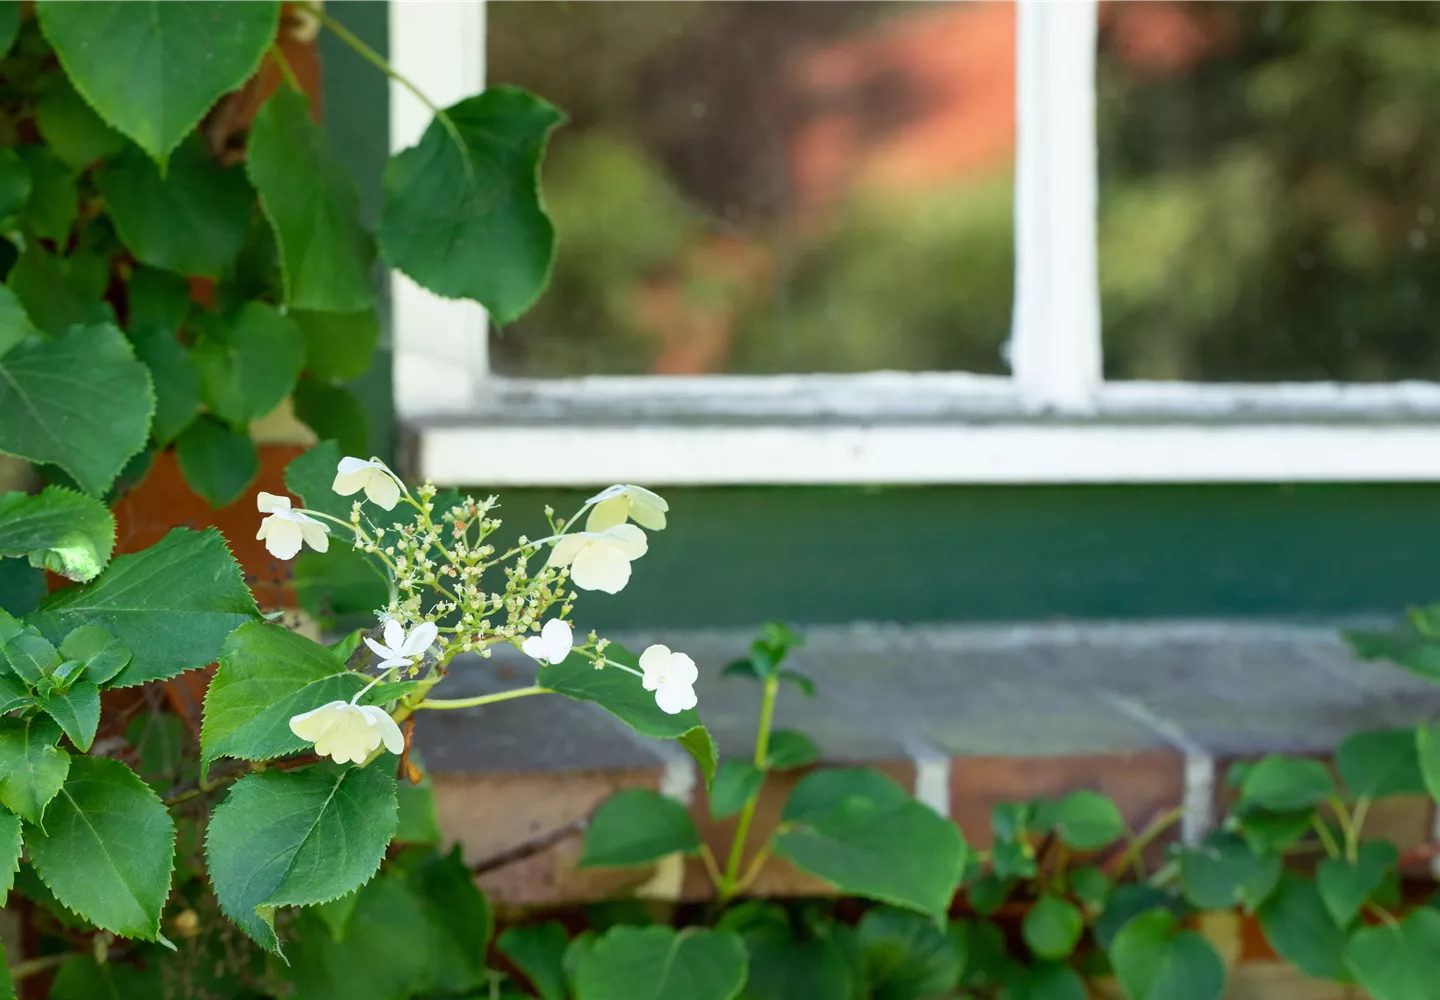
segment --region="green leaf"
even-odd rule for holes
[[[961,986],[969,988],[990,988],[998,985],[1015,964],[1008,954],[1006,936],[997,924],[987,920],[951,921],[949,928],[949,934],[962,960]]]
[[[1025,879],[1034,878],[1038,873],[1038,867],[1033,847],[1027,840],[997,840],[992,847],[991,858],[992,867],[996,875],[1002,878],[1016,878]]]
[[[220,665],[206,693],[201,734],[202,772],[221,755],[250,760],[271,759],[299,751],[310,745],[290,731],[289,719],[332,701],[348,699],[366,685],[365,676],[346,670],[343,663],[327,647],[280,626],[251,620],[228,635],[220,655]]]
[[[1374,1000],[1440,1000],[1440,911],[1427,907],[1418,907],[1397,924],[1358,928],[1350,939],[1345,953],[1357,981]]]
[[[13,888],[15,875],[18,871],[22,849],[22,826],[20,817],[6,809],[0,809],[0,899]]]
[[[169,892],[175,841],[175,825],[155,792],[119,760],[84,756],[74,758],[64,785],[46,813],[44,829],[36,827],[27,830],[26,845],[37,872],[61,903],[92,923],[121,936],[157,941],[161,911]]]
[[[349,921],[353,915],[363,888],[310,908],[311,912],[318,916],[330,931],[332,939],[338,942],[344,940]]]
[[[559,664],[546,664],[538,671],[538,685],[575,700],[593,702],[608,711],[643,735],[658,738],[678,738],[701,723],[694,709],[671,715],[660,710],[652,693],[644,689],[638,676],[619,669],[596,669],[591,661],[578,654],[572,654]],[[623,647],[613,643],[605,651],[608,660],[639,670],[638,659]]]
[[[30,196],[32,184],[28,165],[14,148],[0,149],[0,223],[4,223],[8,229],[14,225],[19,215],[24,209]]]
[[[1090,907],[1103,907],[1108,900],[1113,887],[1113,882],[1100,867],[1092,865],[1083,865],[1072,869],[1067,876],[1067,884],[1070,892],[1076,899]]]
[[[840,890],[916,909],[939,918],[947,911],[963,870],[967,848],[956,826],[911,798],[895,783],[874,771],[841,769],[812,772],[795,787],[781,817],[791,828],[777,836],[775,851],[806,871],[836,885]]]
[[[87,625],[72,630],[64,639],[59,650],[66,660],[77,661],[85,666],[85,679],[95,684],[102,685],[112,679],[131,661],[132,652],[105,629],[99,626]]]
[[[1184,901],[1149,885],[1131,883],[1118,885],[1111,894],[1104,911],[1094,922],[1093,932],[1097,942],[1104,951],[1113,948],[1115,939],[1121,929],[1133,918],[1152,910],[1164,910],[1176,916],[1183,916],[1187,911]]]
[[[220,534],[212,528],[199,533],[178,527],[150,548],[116,558],[94,583],[60,590],[44,601],[35,619],[43,630],[63,635],[84,624],[101,625],[132,651],[133,658],[114,680],[114,686],[126,687],[175,675],[215,661],[228,634],[257,615],[257,608],[239,569]]]
[[[191,423],[176,439],[176,455],[180,469],[189,487],[216,508],[227,506],[242,497],[259,473],[259,459],[255,444],[248,433],[233,431],[219,421],[203,415]]]
[[[1000,802],[992,808],[991,822],[992,830],[996,839],[1004,841],[1018,841],[1024,839],[1034,819],[1034,804],[1027,802]]]
[[[1203,844],[1180,854],[1180,882],[1186,898],[1194,906],[1203,910],[1225,910],[1239,904],[1252,913],[1278,885],[1283,865],[1279,855],[1263,855],[1253,852],[1244,840],[1230,833],[1217,832],[1211,834]]]
[[[107,507],[94,498],[56,486],[50,486],[34,497],[19,492],[0,494],[0,556],[28,557],[30,564],[82,582],[92,579],[102,571],[113,550],[115,538],[115,521]]]
[[[979,914],[988,916],[997,912],[1014,890],[1018,883],[1018,879],[1009,877],[1000,877],[992,872],[982,875],[966,888],[966,895],[972,908]]]
[[[1007,971],[1005,987],[999,1000],[1088,1000],[1089,995],[1084,982],[1075,970],[1062,963],[1038,963],[1030,968],[1014,966]]]
[[[748,954],[748,973],[741,1000],[793,1000],[799,996],[809,1000],[850,1000],[855,994],[854,976],[844,953],[834,940],[823,938],[801,942],[790,940],[788,933],[784,938],[743,935]]]
[[[103,326],[115,323],[113,308],[102,298],[109,279],[109,261],[83,250],[76,250],[70,257],[58,257],[37,240],[28,245],[10,270],[7,285],[37,327],[53,336],[65,335],[73,325]]]
[[[1336,794],[1334,782],[1328,769],[1322,763],[1313,760],[1270,755],[1255,764],[1248,771],[1241,786],[1240,805],[1245,808],[1257,808],[1275,812],[1289,812],[1307,809],[1315,806]]]
[[[426,973],[422,978],[422,989],[438,992],[466,992],[481,980],[493,926],[493,918],[487,901],[475,885],[472,874],[463,861],[458,843],[447,855],[432,854],[411,872],[410,886],[417,895],[425,921],[427,946]]]
[[[1077,906],[1052,894],[1047,893],[1042,895],[1025,916],[1022,929],[1025,942],[1035,956],[1043,960],[1058,960],[1068,957],[1073,951],[1084,928],[1084,917]]]
[[[1357,859],[1353,862],[1339,858],[1328,858],[1321,861],[1316,872],[1317,887],[1324,905],[1338,927],[1346,927],[1359,913],[1362,907],[1383,884],[1388,871],[1398,865],[1398,851],[1394,845],[1384,841],[1365,841],[1358,845]]]
[[[1059,800],[1044,801],[1036,807],[1035,832],[1044,833],[1053,829],[1059,839],[1070,848],[1083,851],[1096,850],[1118,840],[1125,828],[1125,822],[1119,808],[1110,798],[1089,790],[1078,790]]]
[[[596,810],[585,835],[580,867],[626,867],[648,864],[675,852],[694,853],[701,845],[700,837],[684,805],[648,789],[628,789],[612,795]]]
[[[387,262],[430,290],[446,298],[468,298],[482,303],[499,324],[511,322],[529,308],[548,282],[554,254],[555,232],[539,197],[539,167],[550,132],[563,118],[551,105],[516,87],[493,87],[446,110],[458,138],[438,119],[432,122],[417,145],[394,156],[385,173],[385,202],[378,235]]]
[[[398,876],[386,873],[371,880],[356,893],[348,894],[355,899],[354,910],[347,922],[343,938],[336,940],[313,909],[304,911],[292,927],[293,935],[285,962],[270,963],[270,974],[289,988],[283,994],[299,998],[343,998],[347,1000],[406,1000],[422,992],[430,954],[429,927],[417,896]]]
[[[12,671],[30,685],[39,685],[61,662],[59,651],[32,627],[27,627],[5,644],[3,654]]]
[[[360,620],[368,627],[374,624],[374,609],[385,606],[389,600],[388,576],[375,557],[362,553],[347,545],[332,545],[326,553],[305,550],[296,559],[294,565],[293,588],[302,609],[319,621],[328,624]]]
[[[95,179],[119,238],[139,262],[183,275],[218,277],[230,269],[245,239],[255,198],[241,167],[222,167],[211,159],[200,136],[194,136],[179,148],[163,173],[149,157],[133,146],[98,170]]]
[[[563,966],[563,958],[568,942],[568,936],[562,924],[552,921],[543,924],[511,927],[496,940],[497,948],[527,977],[542,1000],[566,1000],[568,992]]]
[[[165,270],[140,265],[133,270],[126,287],[127,330],[133,334],[149,330],[164,330],[174,335],[185,322],[191,308],[191,291],[189,281],[181,275]]]
[[[1415,627],[1415,618],[1412,612],[1411,621],[1398,629],[1384,631],[1356,630],[1345,632],[1344,637],[1357,656],[1366,660],[1381,659],[1390,661],[1427,680],[1440,681],[1440,641]]]
[[[0,559],[0,610],[8,610],[16,614],[27,615],[35,609],[46,592],[45,573],[19,561]]]
[[[1440,721],[1420,725],[1416,731],[1417,754],[1424,784],[1431,797],[1440,800]]]
[[[250,301],[245,303],[228,324],[214,324],[192,349],[192,357],[199,371],[206,399],[217,416],[229,423],[240,426],[275,409],[294,388],[303,360],[303,347],[298,330],[292,322],[264,302]]]
[[[1380,797],[1399,794],[1424,794],[1426,790],[1417,749],[1416,729],[1408,728],[1353,733],[1340,743],[1335,752],[1336,765],[1349,793],[1354,796]]]
[[[52,341],[28,341],[14,347],[0,359],[0,411],[8,416],[0,425],[0,450],[32,461],[58,465],[89,493],[103,495],[128,460],[145,446],[154,400],[146,368],[137,360],[124,336],[111,325],[76,328]]]
[[[370,242],[359,221],[359,196],[352,177],[330,148],[324,132],[311,117],[306,96],[283,86],[260,108],[252,124],[247,145],[246,168],[277,238],[286,303],[296,309],[351,312],[367,308],[374,300],[369,271]]]
[[[420,784],[412,784],[408,781],[399,781],[397,785],[398,821],[395,843],[438,845],[443,838],[439,828],[433,784],[427,776]]]
[[[223,911],[262,947],[278,954],[281,948],[273,930],[273,909],[283,905],[309,906],[337,898],[369,880],[376,872],[397,826],[395,780],[386,766],[344,768],[314,767],[294,771],[254,773],[241,778],[214,812],[205,841],[210,879]]]
[[[767,756],[767,767],[778,770],[787,770],[806,766],[818,762],[821,757],[821,750],[809,737],[795,730],[779,729],[771,734]]]
[[[151,431],[156,443],[162,446],[170,444],[195,419],[200,403],[200,375],[190,353],[178,340],[173,331],[162,328],[148,328],[132,335],[136,353],[149,370],[156,397],[156,406]]]
[[[718,748],[712,735],[704,726],[697,726],[680,735],[676,740],[689,752],[699,768],[706,788],[710,789],[715,778],[718,756]]]
[[[41,702],[42,709],[59,724],[74,745],[83,753],[89,750],[94,740],[100,717],[100,691],[95,684],[86,679],[72,685],[63,693],[50,696]]]
[[[72,756],[55,745],[63,731],[48,717],[33,715],[25,718],[0,718],[0,803],[30,824],[40,826],[46,809],[65,782],[71,766]]]
[[[139,144],[154,159],[161,164],[221,96],[237,88],[253,74],[277,30],[279,3],[213,1],[196,5],[144,0],[106,0],[78,8],[59,0],[38,0],[35,10],[41,27],[76,89],[104,120]]]
[[[296,385],[293,399],[295,416],[312,429],[319,438],[336,440],[346,454],[361,455],[369,454],[369,420],[364,405],[356,395],[348,389],[310,378],[302,378]]]
[[[0,5],[0,54],[8,53],[14,43],[19,30],[21,18],[21,5],[18,0],[4,0]]]
[[[1223,964],[1211,945],[1196,932],[1179,930],[1175,917],[1166,910],[1152,910],[1130,920],[1116,937],[1110,956],[1118,979],[1129,1000],[1218,1000],[1225,988],[1225,972]]]
[[[303,335],[305,346],[305,368],[314,378],[335,381],[346,381],[357,378],[368,370],[379,341],[380,326],[378,317],[373,308],[360,311],[340,313],[296,310],[289,314]]]
[[[108,158],[120,152],[125,146],[125,139],[105,123],[76,92],[63,72],[55,71],[45,75],[40,82],[35,108],[35,118],[40,135],[49,148],[74,171],[82,171],[98,160]]]
[[[1291,872],[1285,872],[1276,890],[1259,909],[1258,914],[1265,937],[1277,954],[1310,976],[1345,983],[1350,977],[1344,961],[1346,935],[1331,915],[1315,882]]]
[[[580,960],[575,976],[577,1000],[731,1000],[738,996],[746,980],[746,955],[743,941],[733,933],[694,928],[678,931],[665,926],[637,927],[617,926],[597,939]]]
[[[16,150],[28,168],[31,182],[29,197],[21,214],[22,221],[39,237],[52,240],[62,246],[68,239],[78,213],[79,199],[75,178],[69,167],[44,146],[22,146]]]
[[[16,295],[9,287],[0,285],[0,355],[4,355],[16,344],[30,338],[44,338],[45,334],[33,325]]]
[[[1299,842],[1312,828],[1315,812],[1312,808],[1295,812],[1283,813],[1270,813],[1262,811],[1245,812],[1238,817],[1240,831],[1250,849],[1259,854],[1281,854]]]
[[[765,779],[765,772],[755,767],[750,761],[739,758],[724,758],[720,763],[709,797],[709,805],[712,818],[720,820],[739,813],[748,801],[760,791]]]
[[[860,948],[863,972],[873,1000],[912,1000],[946,994],[956,986],[961,970],[960,958],[950,938],[935,922],[918,914],[889,907],[878,907],[867,912],[859,924],[857,937]]]

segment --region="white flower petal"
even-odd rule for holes
[[[666,714],[676,714],[689,709],[695,708],[698,703],[698,699],[692,686],[687,684],[665,684],[656,691],[656,703]]]
[[[329,533],[325,525],[307,518],[297,525],[301,533],[303,541],[322,554],[328,550]]]
[[[405,744],[403,733],[392,717],[378,706],[361,706],[359,710],[378,734],[386,749],[397,755],[403,753]]]
[[[543,639],[537,636],[532,636],[525,639],[521,644],[521,649],[524,654],[538,661],[549,662],[549,648]]]
[[[631,574],[630,561],[616,544],[592,543],[581,550],[571,565],[571,578],[577,587],[587,590],[596,590],[612,594],[620,592],[629,580]]]
[[[630,514],[630,501],[625,495],[617,495],[601,501],[592,508],[588,516],[585,527],[587,532],[599,532],[625,523]]]
[[[346,707],[348,702],[337,700],[291,718],[289,725],[293,733],[302,739],[313,742],[336,720],[335,711]]]
[[[349,496],[365,488],[370,478],[370,471],[367,467],[356,471],[337,474],[332,485],[332,491],[341,496]],[[342,469],[344,464],[342,460]]]
[[[641,487],[631,487],[630,502],[630,517],[638,524],[650,530],[663,530],[667,524],[666,514],[669,504],[661,497]]]
[[[545,643],[553,649],[564,649],[567,653],[573,644],[573,631],[571,625],[562,619],[556,618],[545,623],[541,630],[541,637]]]
[[[362,636],[363,642],[377,655],[383,658],[389,658],[394,655],[393,651],[387,646],[380,643],[367,636]]]
[[[606,541],[616,545],[628,560],[635,560],[646,554],[648,545],[644,532],[639,528],[630,524],[621,524],[607,529],[601,533],[601,538],[595,540],[596,544]]]
[[[392,620],[385,623],[382,631],[385,648],[387,653],[392,656],[401,656],[406,637],[404,628],[398,621]]]
[[[666,673],[667,684],[676,684],[693,685],[698,678],[698,669],[692,658],[686,654],[680,653],[672,653]]]
[[[272,513],[279,509],[289,510],[292,502],[288,496],[278,496],[261,490],[257,496],[257,509],[263,513]]]
[[[351,475],[361,471],[376,468],[378,464],[371,460],[362,459],[354,456],[346,456],[341,459],[337,466],[337,475]]]
[[[667,646],[656,644],[648,647],[641,655],[638,660],[643,676],[642,682],[645,690],[652,691],[656,690],[661,684],[668,668],[672,653]]]
[[[556,544],[547,561],[547,565],[558,566],[567,566],[571,564],[576,556],[591,541],[586,536],[578,534],[571,534],[562,537]]]
[[[625,484],[616,484],[606,488],[590,498],[585,502],[588,504],[595,504],[600,503],[614,497],[623,496],[626,492],[628,488]]]
[[[373,502],[384,509],[391,510],[397,505],[401,491],[396,481],[386,472],[377,468],[373,470],[364,486],[366,496]]]
[[[262,525],[266,547],[272,556],[282,560],[288,560],[296,556],[303,544],[302,525],[272,514]]]
[[[438,627],[434,622],[426,621],[413,628],[405,637],[404,642],[399,651],[399,655],[410,656],[418,656],[424,653],[436,639],[438,635]]]

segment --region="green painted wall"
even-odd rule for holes
[[[672,527],[651,537],[651,547],[624,593],[586,597],[583,619],[605,627],[747,625],[771,616],[809,623],[852,621],[985,621],[1232,616],[1310,618],[1396,612],[1409,603],[1440,600],[1440,486],[1218,486],[709,489],[668,489]],[[568,517],[584,494],[510,490],[502,498],[515,530],[540,531],[538,508],[548,501]]]
[[[359,189],[362,218],[372,230],[379,217],[383,189],[382,174],[389,157],[388,81],[386,77],[331,33],[323,30],[318,38],[322,65],[324,124],[330,142],[349,167]],[[364,402],[369,420],[372,453],[393,460],[395,440],[388,275],[378,266],[375,277],[382,297],[378,305],[382,326],[380,345],[371,370],[349,385]],[[369,0],[329,0],[324,10],[378,52],[388,52],[388,4]]]

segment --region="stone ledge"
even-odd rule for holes
[[[812,700],[784,687],[775,725],[800,729],[819,743],[827,763],[878,765],[933,807],[959,822],[975,845],[989,843],[989,812],[996,802],[1090,788],[1114,797],[1131,823],[1140,827],[1180,802],[1193,807],[1185,835],[1198,838],[1223,810],[1223,773],[1230,763],[1274,752],[1325,755],[1352,730],[1412,724],[1440,714],[1440,689],[1389,665],[1354,661],[1333,626],[1278,623],[1191,622],[993,626],[860,626],[811,629],[793,664],[814,677],[819,691]],[[556,696],[424,716],[417,744],[436,779],[442,830],[463,845],[467,862],[487,868],[480,882],[501,904],[581,902],[632,889],[672,899],[702,897],[707,887],[699,862],[661,872],[579,872],[580,823],[607,794],[624,787],[651,786],[688,803],[711,849],[723,856],[734,821],[712,822],[690,758],[673,743],[643,739],[600,710]],[[614,638],[635,649],[657,640],[692,654],[702,669],[698,689],[706,722],[727,754],[749,754],[760,691],[752,682],[719,676],[721,667],[747,647],[748,632],[693,631]],[[458,661],[446,696],[491,692],[531,682],[534,666],[517,654]],[[1377,808],[1367,829],[1407,847],[1430,841],[1435,824],[1432,804],[1417,797]],[[824,890],[782,862],[770,862],[754,888],[761,894],[796,895]],[[785,775],[763,796],[751,844],[758,844],[774,823],[795,775]],[[488,867],[509,850],[552,834],[559,839],[520,861]]]

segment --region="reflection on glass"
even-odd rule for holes
[[[618,373],[806,372],[890,369],[1003,372],[1012,297],[1015,15],[1012,3],[817,2],[812,0],[759,3],[606,1],[563,4],[546,1],[491,4],[487,14],[489,80],[524,85],[558,104],[571,119],[554,137],[542,176],[561,244],[552,286],[530,315],[491,336],[492,369],[504,374],[535,376]]]
[[[1381,380],[1440,377],[1440,229],[1440,5],[1429,3],[1167,2],[1108,3],[1102,7],[1099,55],[1100,245],[1106,373],[1112,377],[1211,380]]]

